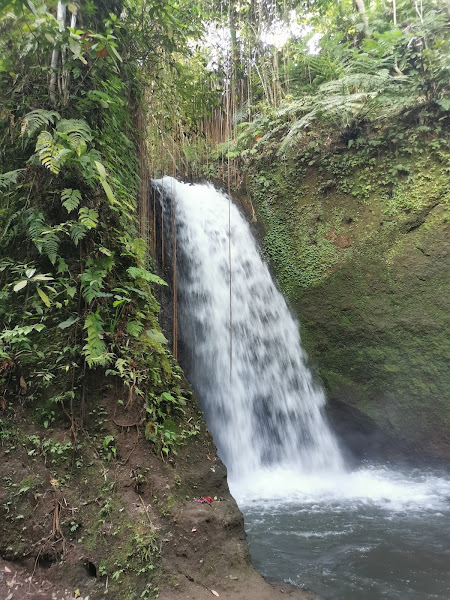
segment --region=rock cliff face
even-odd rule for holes
[[[273,148],[248,167],[249,173],[246,192],[265,231],[263,247],[277,274],[280,286],[300,318],[303,343],[328,392],[331,416],[345,437],[352,429],[357,437],[350,443],[360,451],[373,450],[366,445],[375,441],[375,451],[390,454],[402,453],[441,458],[450,457],[450,233],[449,216],[450,188],[448,139],[423,138],[417,128],[406,130],[394,146],[385,142],[375,152],[370,147],[371,142],[362,140],[358,148],[324,148],[319,139],[312,150],[311,144],[294,158],[273,161]]]

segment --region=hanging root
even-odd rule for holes
[[[55,539],[55,543],[62,542],[62,555],[64,555],[66,542],[64,535],[61,528],[60,521],[60,513],[62,506],[60,501],[58,500],[55,505],[53,512],[53,517],[52,534]],[[56,537],[59,536],[59,539]]]

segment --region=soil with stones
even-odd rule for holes
[[[40,599],[59,600],[112,598],[116,600],[150,599],[158,597],[162,600],[190,599],[201,600],[217,597],[227,600],[274,600],[288,597],[294,600],[318,600],[316,595],[282,584],[266,582],[251,565],[242,516],[228,489],[225,466],[220,461],[195,399],[186,408],[185,418],[193,425],[193,432],[170,458],[161,456],[143,435],[143,405],[138,397],[125,409],[118,401],[121,391],[108,389],[100,382],[91,385],[86,416],[75,425],[57,414],[54,422],[62,425],[45,428],[33,422],[27,399],[21,399],[15,407],[0,412],[0,572],[0,600]],[[205,497],[210,497],[210,502],[198,502]]]

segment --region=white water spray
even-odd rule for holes
[[[228,468],[230,488],[241,507],[258,503],[325,503],[374,503],[389,510],[438,508],[450,498],[450,479],[432,475],[420,475],[382,467],[366,466],[352,473],[344,468],[342,456],[323,414],[325,400],[323,392],[313,381],[301,347],[298,326],[260,256],[258,247],[247,222],[227,196],[208,185],[189,185],[167,177],[155,182],[176,207],[178,278],[179,331],[184,348],[184,366],[190,380],[194,384],[221,456]],[[232,320],[230,320],[230,242],[232,282]],[[232,366],[230,378],[230,322],[232,322]],[[231,227],[231,240],[229,236],[229,215]],[[166,214],[165,224],[172,220]]]
[[[176,204],[177,245],[178,249],[179,330],[185,349],[186,370],[199,395],[221,456],[227,466],[232,481],[254,478],[261,470],[285,469],[297,472],[336,472],[342,468],[341,453],[323,415],[325,400],[323,392],[313,381],[301,347],[298,326],[260,256],[259,250],[248,224],[228,197],[209,185],[189,185],[167,177],[156,182]],[[230,242],[231,246],[231,315],[230,310]],[[231,375],[230,370],[230,327],[232,345]]]
[[[342,456],[323,416],[324,394],[313,382],[300,345],[298,326],[273,282],[248,225],[228,197],[208,185],[184,185],[169,177],[157,182],[164,196],[164,226],[170,230],[172,208],[176,210],[179,320],[185,370],[196,389],[220,453],[228,468],[230,488],[243,511],[254,560],[265,575],[311,587],[328,598],[415,600],[449,598],[448,557],[448,525],[450,513],[450,481],[449,474],[435,471],[367,464],[352,472],[343,468]],[[230,324],[232,331],[232,366],[230,378]],[[173,232],[166,231],[168,253]],[[231,253],[231,314],[230,320],[230,249]]]

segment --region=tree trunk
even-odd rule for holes
[[[57,77],[58,63],[60,54],[59,50],[55,44],[52,54],[51,63],[51,74],[49,86],[49,94],[50,100],[52,104],[56,104],[56,97]],[[61,0],[58,0],[57,11],[57,19],[59,26],[59,30],[63,31],[65,27],[66,7]]]
[[[369,22],[364,3],[364,0],[354,0],[355,5],[358,12],[360,14],[363,26],[363,32],[365,37],[369,37],[370,33],[369,26]]]
[[[423,23],[423,1],[421,0],[415,0],[415,8],[418,15],[420,19],[421,23]]]
[[[62,71],[60,81],[60,92],[62,99],[63,105],[67,105],[69,101],[69,86],[70,74],[66,66],[67,46],[63,46],[61,49],[61,55]],[[76,25],[77,17],[77,8],[75,7],[73,12],[71,12],[70,28],[75,29]]]

